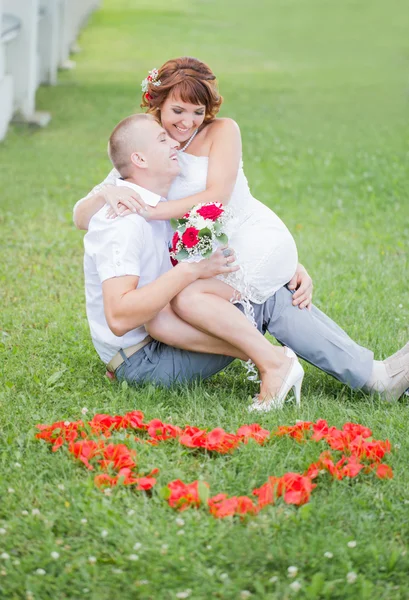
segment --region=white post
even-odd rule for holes
[[[6,53],[7,69],[13,76],[15,92],[14,107],[24,121],[44,126],[49,122],[51,116],[47,113],[35,113],[35,98],[38,81],[38,34],[39,0],[3,0],[4,11],[15,15],[21,20],[21,29],[18,36],[8,44]]]
[[[59,68],[66,70],[72,69],[76,66],[74,61],[70,60],[71,36],[71,32],[73,28],[73,14],[72,1],[76,0],[61,0],[60,13],[60,31],[59,54]]]
[[[38,43],[40,65],[39,66],[39,82],[53,85],[57,85],[57,75],[59,59],[58,53],[59,49],[60,28],[61,24],[60,19],[60,8],[61,0],[40,0],[40,7],[41,17],[39,21],[39,45]]]
[[[3,0],[0,0],[0,140],[2,140],[6,135],[8,124],[11,119],[13,111],[13,81],[11,75],[6,74],[5,41],[3,38]]]
[[[62,15],[63,13],[60,46],[60,68],[65,69],[70,69],[75,67],[75,62],[69,59],[70,52],[76,52],[78,49],[76,42],[77,37],[80,30],[85,24],[88,17],[92,11],[97,9],[100,5],[100,0],[62,0],[63,4]]]

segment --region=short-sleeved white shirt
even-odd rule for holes
[[[107,364],[121,348],[126,348],[138,343],[146,337],[147,333],[143,326],[137,328],[120,337],[114,335],[108,325],[105,317],[102,290],[102,282],[110,278],[130,275],[139,276],[138,288],[151,283],[171,268],[168,244],[169,240],[167,221],[156,221],[148,222],[139,215],[133,214],[123,218],[110,219],[106,217],[107,206],[106,205],[91,218],[88,231],[84,237],[84,266],[86,301],[86,308],[92,339],[96,350],[103,361]]]

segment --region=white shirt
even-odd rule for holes
[[[103,361],[107,364],[120,349],[129,347],[141,341],[148,335],[143,325],[119,337],[114,335],[107,324],[104,312],[102,289],[102,282],[110,278],[130,275],[139,276],[138,288],[151,283],[171,268],[169,255],[167,222],[163,221],[148,222],[139,215],[133,214],[123,218],[110,219],[106,217],[107,206],[105,205],[91,218],[88,231],[84,237],[84,267],[87,315],[94,347]],[[144,201],[152,200],[152,191],[147,194],[145,189],[128,182],[122,181],[120,185],[125,185],[137,189]]]

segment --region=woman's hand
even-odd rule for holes
[[[126,216],[133,213],[144,215],[144,211],[148,212],[148,207],[137,192],[128,187],[122,186],[105,186],[103,192],[105,200],[109,207],[106,214],[108,218],[113,219],[119,216]]]
[[[299,307],[300,309],[307,308],[307,310],[311,310],[312,306],[312,301],[313,285],[312,280],[304,266],[299,263],[298,264],[296,272],[291,280],[288,284],[288,290],[295,290],[292,301],[293,305]]]

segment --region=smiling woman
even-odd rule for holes
[[[188,136],[192,133],[192,129],[211,122],[216,117],[223,100],[217,89],[216,77],[206,63],[190,57],[183,57],[167,61],[161,68],[156,81],[148,78],[147,88],[143,95],[141,107],[148,108],[147,112],[160,117],[162,124],[169,122],[176,131],[175,138],[180,142],[185,142]],[[178,99],[190,105],[188,109],[178,103]]]

